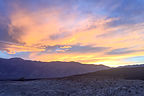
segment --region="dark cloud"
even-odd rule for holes
[[[9,20],[6,20],[9,18],[5,18],[1,16],[0,17],[0,41],[14,41],[15,42],[15,40],[13,40],[9,34],[8,33],[9,29],[8,24],[9,24]]]
[[[133,53],[137,52],[144,51],[144,50],[132,50],[128,48],[118,48],[120,49],[115,49],[111,51],[106,53],[106,54],[111,55],[115,55],[126,54]]]
[[[25,28],[21,26],[19,27],[14,26],[11,24],[12,25],[7,28],[10,29],[9,32],[10,30],[10,34],[9,35],[13,42],[21,44],[25,44],[25,43],[21,41],[20,40],[20,43],[18,39],[22,37],[24,35],[25,29]]]
[[[69,51],[68,49],[67,52],[74,53],[72,52],[85,53],[98,52],[100,52],[110,48],[106,47],[99,47],[85,46],[77,45],[73,45],[71,49],[70,47]]]
[[[10,22],[9,18],[5,17],[2,17],[0,14],[0,41],[9,42],[18,43],[17,39],[18,37],[17,38],[13,38],[9,33],[9,26]],[[15,33],[16,31],[18,35],[20,32],[17,32],[19,31],[15,29]],[[22,30],[21,28],[20,30]]]
[[[11,39],[9,38],[11,38],[8,33],[8,26],[0,24],[0,41],[10,41]]]
[[[55,46],[47,46],[45,49],[47,50],[45,52],[41,52],[43,53],[47,52],[52,53],[56,52],[61,53],[61,52],[57,50],[65,50],[62,52],[67,53],[88,53],[99,52],[109,49],[109,47],[96,47],[88,46],[74,45],[68,45],[72,47],[68,48],[61,48],[65,46],[66,45],[57,45]]]
[[[134,51],[130,50],[126,49],[128,48],[118,48],[120,49],[115,49],[107,53],[109,55],[114,55],[123,54],[132,53]]]

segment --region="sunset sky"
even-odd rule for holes
[[[110,66],[119,66],[135,64],[144,64],[144,0],[0,0],[0,58],[7,58],[20,57],[20,58],[47,62],[52,61],[73,61],[80,62],[86,64],[104,64]]]

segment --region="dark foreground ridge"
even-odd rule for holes
[[[106,70],[97,71],[97,72],[88,73],[80,75],[76,75],[68,77],[66,78],[72,78],[83,77],[94,78],[98,77],[113,78],[125,79],[132,80],[144,80],[144,67],[131,67],[127,68],[123,67],[124,68],[114,68]]]

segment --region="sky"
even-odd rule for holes
[[[73,61],[80,62],[86,64],[102,64],[113,67],[126,65],[139,64],[144,64],[144,10],[144,0],[0,0],[0,58],[8,58],[19,57],[25,59],[48,62],[53,61]]]

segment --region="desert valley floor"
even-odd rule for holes
[[[117,79],[111,78],[107,79],[102,77],[95,78],[91,77],[87,78],[82,76],[74,78],[74,77],[69,78],[53,79],[41,80],[23,81],[0,81],[0,96],[144,96],[144,81],[140,80],[131,80]]]

